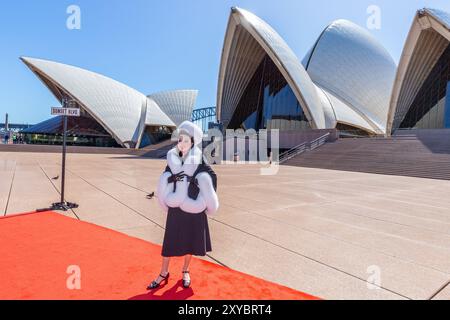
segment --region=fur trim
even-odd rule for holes
[[[177,174],[177,173],[181,172],[182,164],[181,159],[177,153],[177,149],[178,150],[175,146],[174,148],[170,149],[167,154],[167,163],[171,170],[173,174]]]
[[[184,201],[187,196],[188,190],[188,185],[186,177],[182,180],[176,182],[176,190],[177,191],[173,192],[173,183],[170,183],[169,186],[166,191],[164,197],[166,205],[170,207],[179,207],[183,201]]]
[[[206,213],[209,215],[214,215],[218,211],[219,207],[219,202],[218,197],[214,189],[211,176],[207,172],[202,172],[197,175],[197,179],[200,191],[200,195],[201,194],[206,204]]]
[[[173,174],[179,173],[183,170],[186,175],[192,176],[195,172],[198,166],[202,161],[202,156],[203,156],[202,152],[199,147],[195,146],[190,149],[183,164],[182,160],[179,156],[177,147],[172,148],[167,154],[167,163]]]
[[[183,163],[178,154],[178,149],[175,147],[170,150],[167,155],[167,163],[173,174],[183,172],[191,177],[195,172],[202,159],[202,153],[200,149],[195,146],[188,153]],[[173,187],[174,183],[167,183],[167,178],[171,175],[170,174],[165,178],[166,184],[165,188],[161,187],[161,200],[164,201],[165,205],[169,207],[179,207],[187,197],[188,189],[187,177],[185,177],[180,181],[176,181],[176,189],[173,193]]]
[[[189,213],[196,214],[203,212],[206,208],[206,203],[201,194],[199,194],[196,200],[194,200],[188,197],[181,203],[180,208],[182,210]]]
[[[196,200],[189,198],[187,194],[189,185],[186,177],[182,180],[176,182],[176,191],[173,193],[173,183],[167,183],[170,173],[166,172],[161,175],[157,193],[160,204],[163,209],[168,210],[168,207],[178,207],[182,210],[188,213],[197,214],[206,210],[207,215],[212,215],[217,212],[219,205],[218,198],[213,186],[212,180],[209,174],[205,172],[199,173],[196,178],[199,186],[200,192]],[[195,172],[202,159],[202,151],[196,146],[189,151],[183,165],[175,147],[167,153],[167,162],[173,174],[183,172],[191,177]]]
[[[160,177],[158,185],[156,192],[156,195],[158,199],[158,202],[161,208],[166,212],[168,211],[168,207],[165,202],[166,191],[168,190],[168,186],[169,186],[168,182],[168,178],[171,176],[170,172],[163,172]]]
[[[219,207],[219,203],[218,198],[213,186],[212,180],[209,174],[205,172],[197,174],[197,179],[200,190],[200,192],[196,200],[186,197],[184,201],[181,203],[180,207],[183,211],[194,214],[202,213],[206,208],[206,212],[208,215],[212,215],[216,213]]]

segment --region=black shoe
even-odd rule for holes
[[[191,283],[191,280],[184,280],[183,278],[183,287],[185,288],[189,288]],[[189,271],[182,271],[183,274],[188,273],[189,275]]]
[[[168,280],[170,273],[166,273],[168,274],[164,277],[161,273],[160,276],[160,277],[164,279],[159,282],[159,283],[155,281],[151,281],[153,282],[147,287],[147,290],[158,288],[163,281],[165,281],[166,285],[168,282]]]

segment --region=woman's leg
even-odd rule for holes
[[[192,255],[186,255],[185,258],[183,267],[183,271],[189,271],[189,266],[191,261]],[[190,280],[190,278],[189,273],[183,273],[183,280]]]
[[[189,269],[190,262],[192,257],[192,255],[188,254],[189,255],[185,255],[184,265],[183,267],[183,271],[188,271]]]
[[[160,283],[163,279],[160,275],[167,276],[169,269],[170,257],[163,257],[162,261],[162,265],[160,274],[155,281],[155,282]]]
[[[166,275],[169,271],[169,269],[170,257],[163,257],[162,267],[161,270],[161,274],[165,276],[166,276]]]

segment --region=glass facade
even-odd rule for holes
[[[163,141],[171,139],[173,130],[171,128],[164,126],[147,126],[141,140],[140,148],[159,143]]]
[[[450,128],[450,80],[447,85],[447,90],[445,110],[445,128]]]
[[[294,93],[281,73],[267,54],[263,59],[249,83],[241,98],[230,122],[227,128],[234,129],[253,129],[257,130],[264,129],[297,130],[311,129],[310,125]]]
[[[109,147],[115,147],[120,148],[121,146],[117,144],[113,138],[109,137],[78,136],[73,136],[71,135],[67,137],[66,145],[70,146]],[[43,134],[24,134],[24,139],[25,143],[29,144],[46,145],[62,145],[63,141],[63,135]]]
[[[111,147],[121,147],[110,134],[92,117],[84,110],[80,108],[80,117],[67,117],[67,145],[82,146]],[[22,131],[25,136],[25,142],[29,144],[54,145],[61,145],[63,140],[63,116],[57,116]]]
[[[414,101],[405,117],[400,125],[399,129],[435,129],[450,128],[450,44],[440,58],[434,67],[419,91]]]
[[[348,138],[359,137],[371,137],[375,135],[364,130],[345,124],[341,123],[337,123],[336,128],[338,130],[339,134],[340,137],[345,138],[350,137]]]

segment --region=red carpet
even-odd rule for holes
[[[0,233],[2,241],[0,245],[0,299],[174,299],[178,300],[187,299],[239,300],[243,299],[256,300],[263,299],[270,300],[315,299],[312,296],[195,258],[191,262],[192,287],[188,289],[181,288],[181,274],[182,258],[173,258],[170,265],[171,277],[168,284],[151,291],[146,291],[146,286],[159,272],[161,263],[160,246],[99,226],[69,218],[54,212],[44,212],[4,217],[0,219]],[[67,283],[72,274],[66,272],[70,265],[80,266],[80,280],[81,288],[72,290],[67,288]]]

